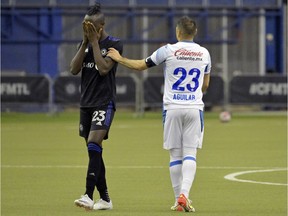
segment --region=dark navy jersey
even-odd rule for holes
[[[116,62],[107,75],[103,76],[100,75],[97,66],[94,61],[93,50],[92,45],[91,47],[90,43],[85,51],[86,55],[84,59],[82,67],[81,82],[81,92],[80,107],[96,107],[106,105],[111,101],[115,104],[116,94],[116,83],[115,78],[116,70],[118,65]],[[108,49],[112,47],[119,51],[121,55],[123,50],[123,45],[120,39],[109,36],[107,38],[99,42],[99,45],[102,56],[104,59],[106,57]]]

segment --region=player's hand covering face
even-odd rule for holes
[[[88,39],[87,28],[87,22],[85,21],[82,22],[83,36],[83,43],[88,43]]]
[[[98,31],[97,32],[96,28],[93,23],[88,21],[84,21],[83,24],[84,36],[87,37],[88,41],[91,43],[97,42],[97,44],[100,39],[102,34],[103,29],[101,28],[100,27]]]

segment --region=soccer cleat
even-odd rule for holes
[[[113,207],[111,199],[110,202],[108,202],[102,199],[101,199],[96,202],[95,203],[93,207],[94,210],[111,210]]]
[[[179,205],[183,207],[183,209],[187,212],[195,212],[195,208],[192,205],[192,201],[186,198],[187,197],[183,194],[180,194],[180,195],[177,201]]]
[[[172,211],[176,211],[185,212],[184,208],[180,205],[179,205],[177,201],[175,203],[171,208]]]
[[[76,206],[85,208],[87,210],[91,210],[93,209],[94,201],[90,199],[88,195],[86,193],[85,195],[81,195],[80,199],[76,199],[74,202],[74,203]]]

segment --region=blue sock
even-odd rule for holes
[[[103,160],[103,156],[102,158],[101,163],[101,168],[99,176],[97,183],[97,185],[96,185],[99,192],[100,196],[101,199],[106,201],[109,202],[110,202],[110,198],[108,192],[105,174],[106,170],[105,169],[105,165]]]
[[[100,146],[96,143],[90,142],[87,146],[88,149],[89,161],[86,179],[86,190],[85,194],[87,194],[93,201],[93,195],[95,187],[96,186],[99,175],[101,169],[102,151],[102,147]]]

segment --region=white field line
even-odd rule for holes
[[[288,184],[281,183],[265,182],[249,180],[241,179],[236,178],[236,176],[252,173],[263,172],[284,171],[288,170],[286,169],[288,168],[280,167],[234,167],[224,166],[220,167],[206,166],[200,166],[196,168],[199,169],[221,170],[233,170],[237,169],[239,170],[246,169],[250,169],[250,170],[228,174],[228,175],[224,176],[224,179],[232,181],[248,183],[252,183],[268,185],[273,185],[288,186]],[[86,169],[87,167],[88,166],[80,165],[1,165],[1,168],[6,168],[27,169],[80,169]],[[108,166],[105,168],[112,169],[168,169],[168,166]]]
[[[272,169],[268,169],[250,170],[239,172],[229,174],[225,176],[224,175],[224,179],[232,181],[240,182],[245,183],[252,183],[268,185],[288,186],[288,184],[283,183],[279,183],[267,182],[258,181],[243,179],[236,178],[237,176],[254,173],[272,172],[277,171],[287,171],[287,168],[274,168]]]

